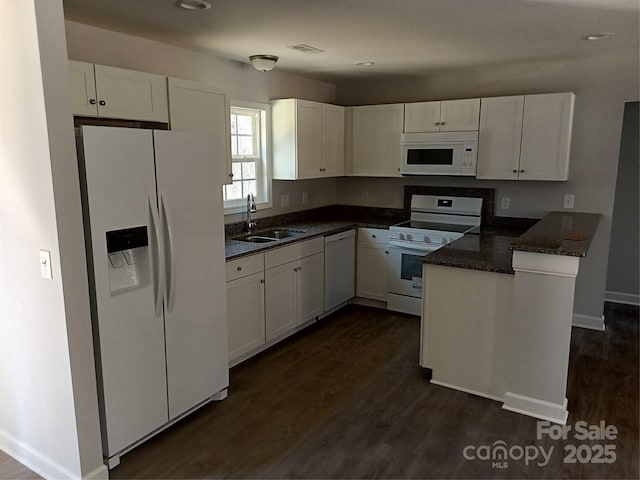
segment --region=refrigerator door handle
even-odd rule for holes
[[[157,317],[162,314],[162,297],[161,292],[162,288],[161,281],[160,250],[160,241],[158,233],[158,225],[159,221],[154,199],[149,195],[148,200],[152,241],[153,250],[152,261],[153,277],[154,299],[155,316]]]
[[[164,198],[160,193],[160,198],[161,212],[164,230],[165,246],[166,289],[166,294],[167,308],[168,312],[172,312],[175,296],[175,283],[176,281],[175,268],[173,256],[173,246],[170,214],[164,200]]]

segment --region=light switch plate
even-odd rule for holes
[[[52,279],[51,256],[50,251],[44,250],[41,249],[39,254],[40,258],[40,263],[41,277],[47,279]]]
[[[308,203],[308,194],[307,192],[303,192],[302,194],[301,203],[304,205]]]
[[[508,210],[510,207],[510,198],[506,197],[503,197],[501,200],[501,207],[499,207],[503,210]]]
[[[566,194],[564,195],[563,204],[563,208],[568,209],[572,209],[574,208],[575,196],[574,194]]]

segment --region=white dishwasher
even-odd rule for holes
[[[325,237],[325,313],[345,303],[355,296],[355,230],[350,230],[341,233]]]

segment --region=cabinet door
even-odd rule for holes
[[[345,172],[344,146],[345,134],[344,126],[345,122],[344,107],[332,105],[324,104],[322,106],[322,164],[324,169],[323,174],[330,177],[337,176],[343,176]]]
[[[232,184],[231,146],[230,133],[230,106],[228,97],[225,92],[218,87],[204,83],[172,78],[168,78],[168,90],[170,106],[170,125],[172,130],[207,133],[215,137],[216,149],[213,153],[213,158],[217,168],[216,178],[223,184]]]
[[[297,323],[297,301],[296,296],[297,262],[293,261],[270,269],[265,270],[265,296],[266,326],[266,340],[269,341],[287,332],[296,327]]]
[[[441,102],[440,131],[446,132],[465,131],[474,131],[478,130],[480,109],[480,99],[466,99],[464,100],[459,100],[445,101]]]
[[[520,162],[520,171],[519,178],[529,180],[568,180],[568,174],[575,94],[571,93],[560,93],[558,94],[528,95],[525,97]]]
[[[524,96],[509,96],[507,97],[483,98],[481,107],[479,137],[477,179],[518,179],[524,103]]]
[[[93,116],[97,116],[98,110],[95,85],[94,64],[69,60],[69,67],[70,83],[71,93],[72,111],[74,115]]]
[[[352,146],[353,150],[352,161],[353,176],[375,176],[388,177],[399,176],[401,150],[400,145],[400,140],[403,128],[404,110],[404,104],[389,104],[357,107],[353,107],[352,114]]]
[[[154,131],[154,144],[160,212],[159,229],[164,240],[165,289],[164,298],[168,396],[170,418],[174,418],[228,386],[227,324],[226,315],[224,236],[222,197],[218,189],[210,188],[215,176],[215,169],[210,161],[213,141],[209,135],[188,132]]]
[[[297,262],[297,315],[298,325],[302,324],[320,315],[324,312],[324,253],[319,253],[302,259]]]
[[[441,105],[440,101],[424,102],[409,103],[405,104],[404,129],[404,133],[427,132],[436,132],[440,131]]]
[[[226,283],[228,313],[227,318],[228,328],[229,362],[251,351],[265,343],[265,286],[264,271]]]
[[[301,179],[308,178],[317,178],[323,176],[322,165],[322,104],[315,102],[296,100],[296,132],[297,154],[297,178]]]
[[[96,90],[98,95],[98,115],[102,117],[161,122],[168,122],[168,111],[166,77],[159,75],[100,65],[95,65]]]
[[[360,297],[386,302],[388,293],[387,274],[388,276],[388,261],[387,246],[383,244],[363,243],[358,243],[357,270],[357,282],[356,295]]]

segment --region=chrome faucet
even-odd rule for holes
[[[252,216],[252,214],[257,212],[257,208],[255,202],[254,196],[251,192],[247,196],[247,228],[249,232],[250,232],[257,227],[257,222]]]

